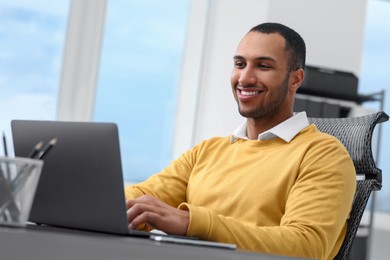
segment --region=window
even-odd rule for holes
[[[388,65],[390,58],[390,53],[389,49],[390,43],[390,19],[388,19],[390,12],[390,1],[369,0],[368,3],[365,33],[365,38],[361,78],[359,87],[362,94],[376,93],[385,89],[388,98],[390,88],[390,69]],[[390,162],[386,158],[390,152],[390,147],[387,145],[390,141],[390,123],[387,122],[382,125],[381,146],[378,163],[383,172],[383,187],[381,191],[377,193],[376,200],[376,210],[383,211],[390,213],[390,205],[388,202],[390,198]],[[385,97],[384,111],[390,114],[389,99]],[[366,105],[378,110],[378,104],[373,103]]]
[[[66,28],[67,17],[69,9],[69,0],[49,1],[39,1],[35,0],[25,1],[10,1],[0,1],[0,109],[1,113],[0,120],[0,127],[10,140],[10,121],[15,118],[28,119],[55,119],[57,97],[62,59],[62,53]]]
[[[94,121],[114,122],[118,124],[119,129],[124,177],[127,181],[138,182],[159,171],[166,166],[172,159],[172,143],[176,96],[178,89],[181,57],[184,43],[189,4],[189,1],[177,0],[161,1],[157,0],[119,1],[108,2],[106,23],[95,108]]]

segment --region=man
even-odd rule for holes
[[[126,188],[129,229],[155,228],[171,234],[194,236],[203,239],[236,244],[238,248],[267,253],[323,259],[333,259],[340,247],[346,231],[346,221],[350,211],[356,184],[354,166],[346,150],[336,138],[319,132],[314,125],[309,125],[305,112],[294,114],[292,110],[295,93],[304,78],[305,56],[305,42],[295,31],[283,25],[275,23],[265,23],[252,28],[239,43],[234,59],[234,66],[231,76],[231,85],[240,113],[246,120],[231,136],[215,138],[202,142],[182,155],[164,170],[140,184]]]

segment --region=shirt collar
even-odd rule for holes
[[[293,115],[293,116],[279,124],[268,130],[264,132],[259,134],[258,140],[267,140],[272,139],[278,137],[282,139],[287,142],[289,142],[303,129],[309,125],[307,117],[306,112],[300,112]],[[244,121],[234,132],[231,138],[231,144],[239,138],[244,139],[248,139],[246,132],[247,125],[247,121]]]

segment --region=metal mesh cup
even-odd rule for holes
[[[28,219],[35,194],[42,168],[43,164],[42,160],[17,157],[13,158],[5,157],[0,157],[0,225],[15,226],[25,226]]]

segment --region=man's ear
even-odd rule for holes
[[[292,72],[291,73],[290,77],[291,83],[291,91],[292,89],[295,93],[297,90],[301,85],[304,79],[305,72],[304,71],[302,68],[300,68]]]

